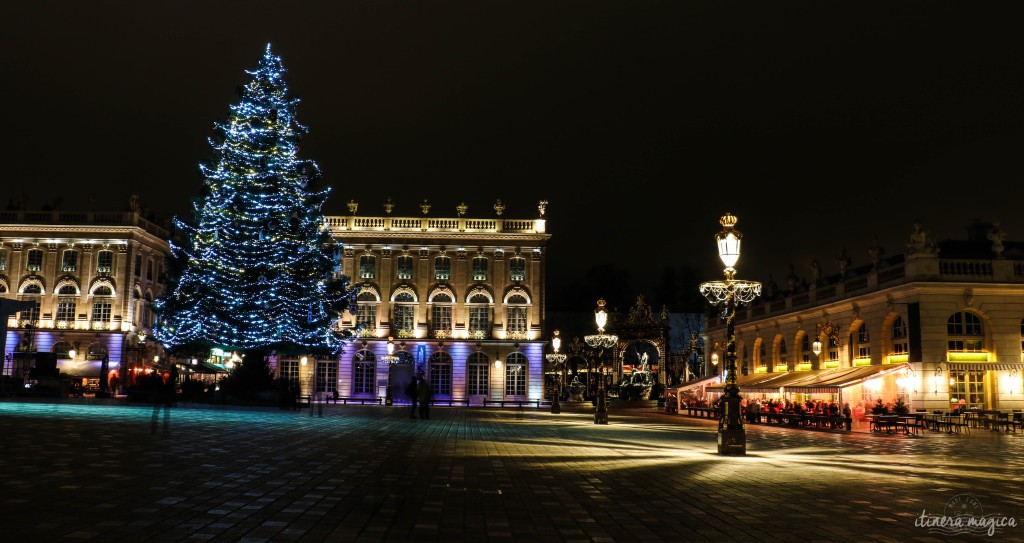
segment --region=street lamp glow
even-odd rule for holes
[[[761,292],[761,283],[736,279],[735,265],[739,258],[742,234],[735,228],[738,218],[727,212],[719,221],[723,229],[715,236],[720,257],[725,266],[725,281],[706,281],[700,285],[700,291],[713,306],[724,306],[724,316],[726,320],[726,343],[725,386],[718,428],[718,453],[722,455],[745,455],[746,447],[745,431],[740,413],[740,405],[741,399],[736,378],[736,363],[735,312],[739,305],[753,301]],[[715,357],[713,353],[712,361],[714,365]]]
[[[604,328],[607,323],[607,312],[605,308],[606,302],[599,298],[595,312],[595,320],[598,330],[598,334],[585,336],[584,340],[590,347],[600,349],[597,356],[600,366],[600,376],[598,384],[597,403],[595,411],[595,424],[607,424],[607,402],[605,385],[604,350],[616,345],[618,341],[618,336],[604,333]]]

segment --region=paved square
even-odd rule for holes
[[[610,409],[609,426],[593,425],[592,406],[564,405],[560,415],[533,408],[432,408],[430,420],[410,420],[407,407],[326,405],[322,417],[291,411],[186,405],[173,408],[168,434],[150,432],[151,407],[120,402],[65,401],[52,403],[5,399],[0,400],[0,487],[2,491],[3,541],[213,541],[217,542],[436,541],[621,542],[644,541],[1024,541],[1024,526],[1002,528],[993,535],[939,534],[914,524],[922,512],[939,516],[955,496],[970,495],[973,513],[1024,520],[1024,435],[974,430],[968,436],[925,432],[920,436],[837,433],[747,425],[748,456],[726,459],[715,454],[715,422],[643,409]]]

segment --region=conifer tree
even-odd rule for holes
[[[353,304],[354,291],[336,267],[340,250],[321,211],[330,189],[315,189],[321,173],[315,161],[298,159],[298,141],[308,130],[296,120],[295,110],[299,100],[289,95],[281,58],[272,53],[269,43],[256,69],[247,73],[253,77],[240,91],[240,102],[231,106],[227,121],[215,124],[215,137],[210,139],[214,159],[200,166],[203,179],[203,196],[194,203],[194,225],[178,219],[174,220],[183,242],[170,244],[180,270],[173,286],[154,306],[160,321],[154,336],[171,352],[197,352],[214,346],[227,350],[274,350],[323,356],[336,355],[346,337],[335,331],[340,314]]]

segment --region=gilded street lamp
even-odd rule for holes
[[[722,403],[722,410],[718,428],[718,454],[723,455],[745,455],[745,435],[740,408],[741,400],[737,383],[735,329],[735,313],[737,306],[750,302],[760,295],[762,283],[735,279],[735,265],[740,255],[741,233],[735,228],[738,218],[727,212],[720,220],[723,230],[715,236],[720,257],[725,266],[725,280],[704,282],[700,286],[700,291],[712,305],[723,306],[727,325],[726,356],[726,381]]]
[[[605,308],[606,302],[599,298],[595,312],[595,319],[599,334],[585,336],[584,340],[590,347],[600,349],[598,353],[598,361],[600,365],[600,379],[598,384],[597,403],[595,413],[595,424],[608,424],[607,401],[605,379],[604,350],[617,344],[618,336],[604,333],[604,328],[607,322],[607,312]]]
[[[392,376],[392,371],[393,365],[400,359],[393,354],[395,346],[394,345],[393,337],[389,336],[387,343],[387,355],[381,358],[388,364],[388,377],[385,398],[385,406],[393,406]]]
[[[554,352],[546,355],[546,359],[549,363],[556,375],[556,385],[552,400],[551,413],[556,414],[560,413],[559,397],[561,393],[561,374],[563,365],[568,355],[559,352],[561,341],[558,330],[554,330],[553,337],[551,341]]]

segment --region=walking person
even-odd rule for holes
[[[176,390],[177,372],[176,368],[172,368],[168,374],[164,377],[157,375],[153,375],[154,383],[154,408],[151,420],[151,432],[156,434],[161,406],[163,409],[163,419],[162,430],[165,435],[169,433],[170,414],[170,410],[176,400]]]
[[[414,377],[413,379],[406,388],[405,391],[406,396],[410,398],[411,404],[410,418],[416,419],[417,405],[417,383],[418,377]]]
[[[417,386],[417,394],[419,402],[420,416],[421,419],[429,419],[429,408],[433,393],[431,386],[427,380],[421,377]]]

